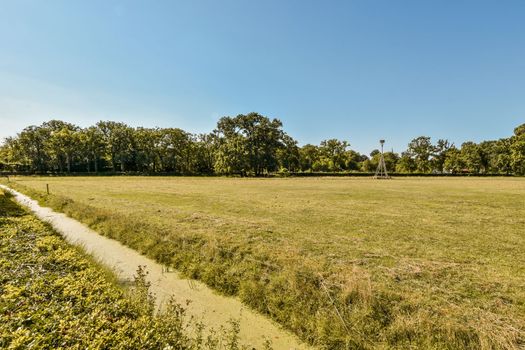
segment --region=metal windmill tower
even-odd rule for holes
[[[375,179],[390,179],[390,177],[387,172],[386,166],[384,158],[383,145],[384,147],[385,140],[381,139],[383,140],[380,140],[381,147],[380,158],[378,166],[374,176]]]

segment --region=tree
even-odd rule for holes
[[[113,171],[117,171],[117,164],[120,164],[120,171],[125,171],[126,166],[126,162],[132,159],[132,153],[134,140],[133,137],[133,129],[123,123],[110,121],[99,121],[96,125],[102,134],[103,143],[106,145],[106,153],[109,157],[109,159]]]
[[[250,167],[250,152],[248,149],[246,139],[239,135],[234,135],[225,140],[221,140],[217,152],[214,167],[215,171],[219,174],[239,174],[243,176],[245,175]]]
[[[360,166],[360,163],[364,160],[362,155],[357,152],[353,150],[347,150],[345,156],[344,155],[345,161],[345,169],[355,171],[359,170]]]
[[[134,132],[135,160],[137,170],[144,171],[150,171],[154,172],[157,171],[159,160],[159,156],[158,152],[159,148],[161,135],[158,129],[145,128],[139,127]]]
[[[440,172],[444,172],[444,166],[446,158],[448,152],[454,145],[445,139],[438,139],[437,144],[433,147],[432,162],[432,167]]]
[[[414,139],[409,143],[407,151],[407,155],[414,159],[417,171],[424,173],[430,172],[432,166],[431,161],[431,157],[434,151],[434,147],[432,146],[430,137],[421,136]]]
[[[74,156],[79,144],[79,137],[77,127],[70,125],[65,125],[57,130],[51,130],[50,137],[47,144],[50,150],[52,157],[60,172],[63,172],[64,162],[66,166],[67,172],[70,174]]]
[[[282,139],[282,147],[277,149],[277,158],[280,169],[285,169],[294,172],[298,170],[300,165],[300,157],[299,148],[297,145],[297,141],[288,135],[283,132]]]
[[[94,126],[89,127],[81,130],[79,135],[80,143],[82,150],[82,157],[85,161],[87,166],[87,171],[90,172],[91,168],[90,164],[93,162],[95,174],[99,172],[99,160],[105,156],[105,152],[106,146],[104,142],[104,136],[102,132],[98,127]]]
[[[18,141],[19,151],[18,155],[20,160],[28,163],[32,171],[44,172],[48,170],[50,157],[46,147],[47,140],[49,139],[50,133],[49,129],[36,126],[28,126],[17,137]]]
[[[207,134],[200,134],[196,137],[194,141],[195,157],[195,172],[203,174],[212,174],[214,171],[215,160],[215,156],[217,149],[217,138],[215,134],[211,133]]]
[[[328,139],[330,140],[325,140],[320,143],[319,152],[321,157],[320,158],[321,163],[324,163],[326,168],[330,171],[334,172],[344,170],[346,161],[346,152],[349,145],[347,141],[342,141],[335,139]]]
[[[318,146],[307,144],[299,149],[299,155],[300,167],[302,171],[312,171],[314,163],[318,162],[320,156]]]
[[[160,129],[159,148],[159,155],[162,171],[175,172],[180,174],[191,173],[191,153],[193,148],[192,143],[193,145],[192,135],[179,128]]]
[[[0,162],[2,170],[15,171],[23,167],[24,162],[24,158],[20,155],[20,149],[18,139],[14,137],[6,137],[3,143],[0,147]]]
[[[503,138],[496,141],[492,149],[492,154],[489,161],[489,168],[491,172],[495,173],[499,173],[510,174],[512,171],[512,164],[511,143],[511,138]]]
[[[403,173],[412,173],[416,171],[418,169],[417,164],[415,160],[410,153],[406,152],[402,152],[401,156],[397,162],[396,163],[396,172]]]
[[[525,124],[522,124],[514,129],[514,135],[511,139],[511,144],[510,148],[511,152],[510,159],[511,157],[511,165],[514,172],[519,175],[525,175]]]
[[[458,173],[462,171],[465,167],[465,164],[460,150],[459,150],[454,146],[452,146],[447,152],[444,164],[444,169],[446,172],[453,173]]]
[[[235,160],[242,163],[234,165],[221,166],[221,169],[230,168],[238,168],[242,165],[244,168],[244,157],[248,157],[248,171],[252,171],[255,176],[258,176],[265,172],[273,171],[277,169],[277,150],[283,146],[282,142],[283,138],[282,123],[276,119],[270,119],[256,113],[250,113],[246,115],[241,114],[235,117],[223,117],[219,120],[215,131],[222,140],[220,148],[223,153],[223,157],[221,161],[230,160]],[[241,153],[235,157],[229,153],[237,150]],[[225,157],[226,152],[229,156]]]
[[[470,141],[462,144],[461,149],[461,157],[464,165],[468,171],[475,173],[480,173],[482,166],[482,160],[479,146],[475,143]]]

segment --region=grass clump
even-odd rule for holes
[[[184,308],[171,299],[164,312],[156,313],[154,309],[154,298],[150,293],[145,270],[139,267],[134,281],[129,289],[124,290],[115,285],[111,275],[78,249],[69,245],[47,225],[38,220],[15,203],[9,195],[0,191],[0,348],[5,349],[208,349],[242,349],[237,336],[240,330],[235,322],[216,331],[205,332],[205,326],[185,316]]]

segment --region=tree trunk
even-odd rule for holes
[[[95,154],[94,156],[94,167],[95,173],[98,173],[98,158]]]
[[[115,154],[113,152],[111,155],[112,170],[115,172],[116,172]]]

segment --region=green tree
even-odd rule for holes
[[[345,161],[345,169],[353,171],[355,171],[359,170],[361,164],[360,164],[363,160],[363,156],[357,152],[353,150],[347,150],[345,156],[344,155]]]
[[[47,145],[51,157],[58,168],[59,172],[63,172],[64,168],[64,163],[68,173],[70,173],[74,157],[78,149],[79,143],[79,139],[78,128],[72,125],[66,124],[57,130],[51,130]]]
[[[515,174],[521,175],[525,175],[525,124],[522,124],[514,129],[514,135],[511,139],[511,144],[510,148],[511,152],[510,156],[512,168]]]
[[[283,132],[282,139],[282,147],[277,149],[277,158],[280,169],[286,169],[290,171],[294,172],[298,170],[300,166],[300,155],[299,148],[297,145],[297,141],[288,135]]]
[[[194,141],[195,157],[196,157],[195,164],[195,172],[203,174],[212,174],[214,171],[215,160],[215,156],[217,151],[217,136],[212,133],[207,134],[201,134],[197,135]]]
[[[489,162],[489,168],[491,172],[497,173],[510,174],[512,171],[512,167],[511,138],[503,138],[496,141],[493,147],[493,152]]]
[[[431,158],[434,152],[434,148],[429,137],[421,136],[414,139],[409,143],[407,151],[407,155],[414,159],[417,171],[424,173],[430,172],[432,167]]]
[[[106,147],[106,154],[109,158],[110,163],[113,171],[116,171],[119,164],[121,172],[126,170],[126,162],[131,160],[133,156],[134,133],[132,128],[123,123],[111,121],[99,121],[96,125],[101,132],[103,141]]]
[[[225,169],[230,168],[235,169],[244,168],[244,157],[248,157],[249,170],[257,177],[264,172],[275,171],[278,165],[277,156],[277,150],[283,146],[283,134],[281,121],[274,119],[271,120],[257,113],[250,113],[246,115],[241,114],[235,117],[223,117],[218,121],[216,131],[217,135],[222,139],[220,149],[223,151],[220,169]],[[225,160],[241,162],[238,164],[224,164]],[[238,150],[240,154],[233,157],[230,153]],[[225,154],[229,154],[226,158]]]
[[[139,127],[134,131],[135,165],[136,169],[142,171],[149,171],[156,172],[159,164],[159,149],[161,134],[158,129],[146,128]]]
[[[302,147],[299,150],[300,163],[300,167],[302,171],[312,171],[314,163],[318,162],[320,157],[320,153],[318,147],[310,144],[307,144]]]
[[[2,166],[2,170],[15,171],[23,167],[23,158],[20,154],[20,149],[17,137],[6,137],[3,143],[0,147],[0,163]]]
[[[216,154],[214,168],[218,174],[239,174],[243,176],[245,175],[250,167],[250,154],[247,145],[246,139],[240,135],[234,135],[225,140],[221,140]]]
[[[193,147],[192,135],[179,128],[160,129],[159,149],[159,156],[162,170],[168,172],[175,172],[181,174],[186,174],[191,172],[191,165],[192,163],[191,154]]]
[[[328,139],[330,140],[325,140],[320,143],[319,151],[320,155],[320,161],[325,164],[326,169],[333,172],[340,171],[345,169],[346,161],[346,154],[349,144],[347,141],[343,141],[335,139]]]
[[[99,173],[99,162],[105,155],[106,146],[104,142],[104,136],[102,132],[98,127],[94,126],[89,127],[81,130],[79,135],[80,143],[82,150],[83,158],[86,162],[88,172],[92,171],[91,170],[91,163],[93,163],[95,173]]]
[[[433,147],[432,160],[432,167],[436,170],[440,172],[444,172],[444,166],[446,158],[448,152],[454,145],[445,139],[438,139],[437,144]]]
[[[416,161],[412,156],[411,154],[407,152],[403,152],[400,157],[396,163],[396,166],[395,171],[401,173],[412,173],[416,171],[418,169]]]
[[[475,143],[469,141],[462,144],[461,149],[461,157],[463,161],[465,167],[471,172],[476,173],[480,173],[482,168],[482,159],[480,150],[479,146]]]
[[[454,146],[452,146],[447,152],[444,164],[444,169],[446,172],[453,173],[458,173],[462,171],[465,167],[465,163],[460,150],[459,150]]]
[[[49,166],[50,157],[46,148],[46,144],[50,136],[50,132],[49,129],[36,126],[29,126],[24,129],[17,137],[19,149],[18,155],[18,160],[29,165],[31,171],[44,172],[48,170]]]

